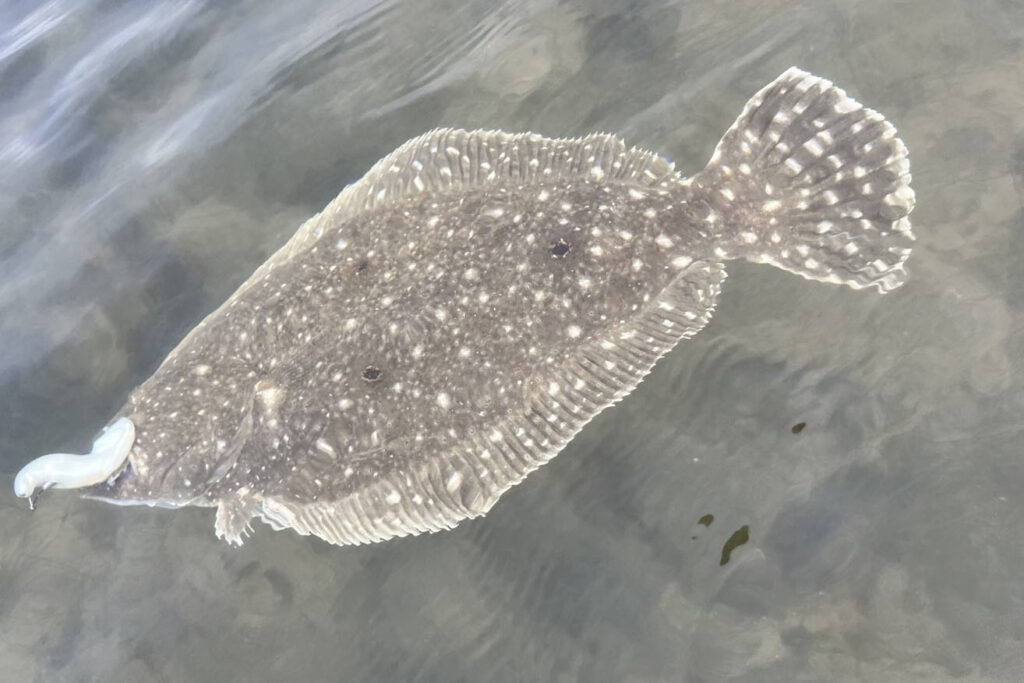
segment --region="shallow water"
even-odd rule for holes
[[[885,297],[806,281],[767,267],[733,263],[715,319],[698,337],[680,345],[628,399],[593,422],[559,457],[504,496],[487,516],[446,533],[343,549],[264,526],[239,550],[214,539],[211,510],[120,509],[51,492],[34,515],[11,493],[0,494],[0,661],[11,680],[678,681],[1011,681],[1024,676],[1024,376],[1021,371],[1024,279],[1024,5],[1014,0],[663,2],[426,1],[416,2],[14,2],[0,6],[0,464],[6,484],[25,461],[43,452],[87,448],[95,432],[192,326],[214,308],[307,218],[397,144],[434,126],[487,127],[565,135],[611,131],[697,171],[750,95],[793,63],[830,79],[892,120],[909,147],[919,205],[912,217],[918,237],[906,286]]]

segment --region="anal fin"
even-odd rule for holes
[[[417,467],[377,478],[373,483],[339,499],[302,502],[267,496],[252,505],[258,515],[275,529],[290,528],[302,535],[313,535],[336,545],[355,545],[452,528],[462,520],[484,515],[505,491],[558,454],[591,419],[634,389],[662,356],[681,340],[694,336],[710,319],[726,271],[719,262],[695,261],[681,267],[674,281],[653,301],[633,317],[583,341],[565,357],[559,367],[544,366],[528,379],[523,408],[484,430],[469,430],[461,447],[429,458]],[[248,507],[241,516],[234,503],[222,501],[218,516],[218,535],[238,543],[252,513]],[[220,532],[221,518],[230,532]]]

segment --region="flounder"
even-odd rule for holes
[[[54,454],[34,460],[17,475],[14,490],[26,498],[47,487],[80,488],[85,496],[117,504],[216,507],[216,535],[238,545],[249,532],[254,518],[343,546],[444,529],[488,511],[503,493],[553,457],[596,415],[633,390],[661,356],[709,322],[730,259],[767,263],[812,280],[887,291],[901,285],[913,235],[908,218],[914,203],[906,148],[888,122],[825,80],[792,68],[755,95],[719,143],[707,167],[684,178],[663,158],[601,133],[571,140],[493,131],[436,130],[406,142],[307,222],[220,307],[195,327],[117,413],[88,456]]]

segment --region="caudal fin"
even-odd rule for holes
[[[707,167],[688,181],[708,205],[707,223],[717,224],[721,256],[742,258],[773,265],[810,279],[844,284],[857,289],[873,285],[883,292],[899,287],[906,277],[903,268],[913,237],[908,216],[915,205],[906,148],[893,127],[880,114],[859,104],[826,80],[792,67],[754,96],[719,143]]]

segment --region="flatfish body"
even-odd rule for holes
[[[590,419],[634,389],[662,355],[707,324],[731,258],[771,264],[813,280],[888,290],[900,285],[912,235],[907,217],[913,204],[906,150],[891,125],[824,80],[792,68],[754,97],[719,144],[707,168],[686,179],[662,158],[604,134],[569,140],[489,131],[435,130],[400,146],[307,223],[221,306],[193,330],[115,416],[135,426],[128,457],[104,482],[83,488],[83,494],[116,504],[216,506],[216,535],[239,544],[255,518],[338,544],[363,543],[446,528],[486,512],[505,491],[559,452]]]

